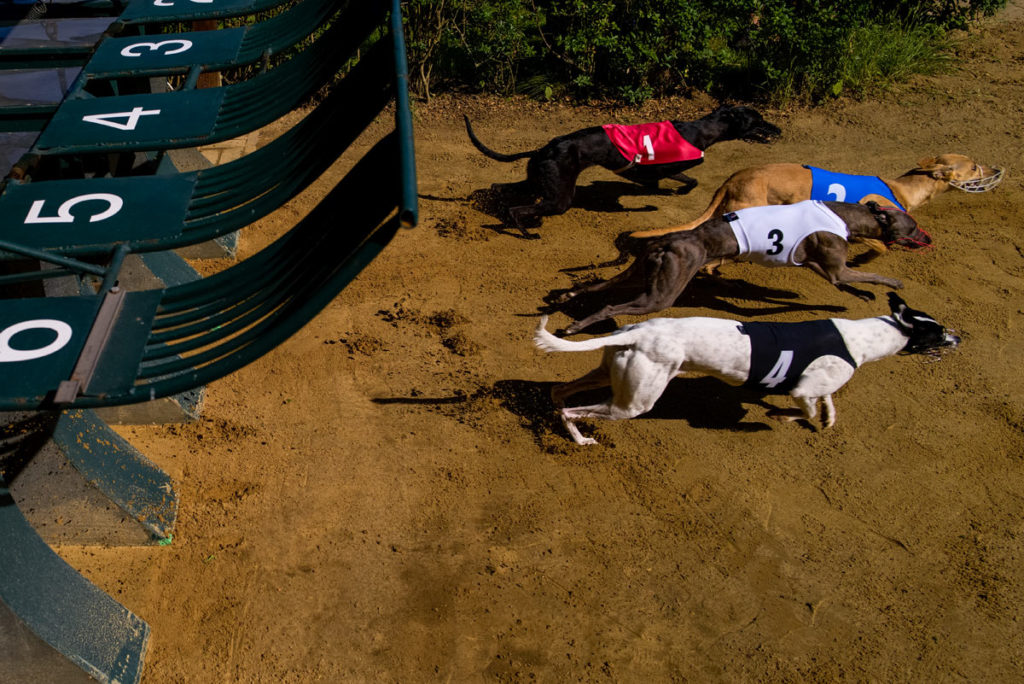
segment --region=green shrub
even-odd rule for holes
[[[405,8],[411,66],[420,91],[428,96],[432,86],[465,87],[496,93],[526,92],[545,100],[562,93],[581,98],[610,98],[635,104],[652,97],[702,90],[733,97],[818,100],[846,92],[857,93],[942,66],[947,32],[1003,7],[1006,0],[848,0],[486,0],[409,0]]]

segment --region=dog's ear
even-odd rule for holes
[[[884,227],[888,228],[892,226],[893,222],[893,216],[891,212],[884,209],[876,201],[869,201],[864,204],[869,210],[877,222]]]
[[[934,158],[925,159],[918,162],[918,166],[920,170],[926,173],[935,180],[948,181],[953,179],[955,172],[955,168],[951,165],[939,163],[938,158]]]
[[[899,307],[906,308],[906,302],[898,295],[894,292],[887,292],[888,300],[889,304],[892,311],[895,312]]]
[[[908,310],[906,302],[893,292],[889,292],[888,297],[891,313],[893,318],[900,327],[908,330],[913,328],[913,324],[905,319],[905,315]]]

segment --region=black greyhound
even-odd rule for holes
[[[603,126],[590,127],[555,138],[536,150],[511,154],[502,154],[489,149],[474,134],[468,117],[464,117],[468,135],[473,144],[485,155],[498,161],[511,162],[528,157],[526,182],[535,196],[541,197],[539,203],[508,208],[511,221],[527,237],[538,237],[525,231],[524,220],[565,213],[571,205],[578,175],[589,166],[599,165],[631,181],[656,187],[659,180],[669,178],[683,183],[683,193],[692,190],[698,182],[683,173],[703,161],[702,155],[689,160],[664,163],[638,163],[629,158],[614,144]],[[675,133],[699,153],[719,141],[736,139],[764,143],[779,135],[780,129],[767,121],[754,109],[743,106],[722,106],[697,121],[670,121]]]

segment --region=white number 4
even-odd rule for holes
[[[158,109],[152,110],[146,110],[141,107],[135,107],[129,112],[119,112],[100,114],[87,115],[82,117],[83,121],[110,127],[120,130],[135,130],[139,120],[142,116],[157,115],[162,111]],[[123,123],[114,119],[124,119]]]
[[[773,388],[785,380],[791,365],[795,353],[791,350],[782,350],[778,359],[768,375],[767,375],[759,382],[769,388]]]

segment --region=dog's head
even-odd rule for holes
[[[722,106],[713,111],[707,118],[714,118],[726,124],[727,131],[723,138],[728,139],[737,139],[751,142],[766,143],[770,142],[781,134],[781,129],[764,119],[762,115],[755,109],[744,106]]]
[[[992,189],[1001,182],[1003,175],[1003,169],[984,166],[963,155],[951,153],[920,160],[916,168],[911,172],[927,175],[935,180],[945,183],[949,186],[954,187],[970,192],[982,192]]]
[[[920,248],[931,244],[931,238],[925,231],[921,230],[916,221],[910,214],[893,207],[884,207],[873,201],[868,201],[865,206],[882,229],[883,240],[887,245],[896,244],[913,249]]]
[[[903,334],[909,338],[901,353],[913,353],[936,354],[942,350],[955,348],[960,342],[960,338],[948,331],[930,316],[920,311],[910,309],[904,300],[894,293],[890,292],[888,296],[893,321]]]

